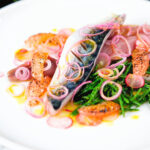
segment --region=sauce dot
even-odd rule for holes
[[[58,32],[59,31],[55,28],[51,30],[54,32]]]
[[[134,115],[130,118],[135,120],[139,119],[139,116],[138,115]]]

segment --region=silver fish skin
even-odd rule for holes
[[[95,34],[101,32],[103,33],[98,35],[92,36],[85,36],[81,35],[81,29],[78,30],[71,35],[68,39],[65,45],[58,64],[57,68],[50,84],[49,87],[54,87],[65,86],[68,90],[69,92],[67,96],[60,100],[52,98],[48,92],[46,96],[46,101],[48,109],[48,111],[50,115],[54,115],[60,111],[71,99],[75,88],[88,79],[89,76],[95,66],[98,56],[105,42],[110,35],[112,33],[113,29],[102,30],[91,26],[86,33],[93,33]],[[81,78],[79,80],[75,81],[68,81],[65,77],[66,71],[67,65],[68,67],[68,62],[71,63],[77,63],[80,67],[89,66],[84,68],[84,71]],[[92,42],[96,44],[96,50],[91,55],[87,56],[77,56],[75,50],[77,50],[71,46],[82,40],[87,40],[85,39],[89,39],[89,41],[83,41],[77,48],[80,53],[85,54],[91,52],[92,46]],[[120,15],[118,16],[117,16],[112,19],[114,23],[118,23],[121,24],[125,21],[125,17],[124,15]],[[73,73],[72,69],[69,73]],[[89,42],[92,41],[91,43]],[[55,89],[54,90],[56,93]]]

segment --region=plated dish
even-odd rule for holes
[[[24,103],[26,112],[33,117],[38,118],[47,117],[47,122],[49,126],[59,128],[68,128],[75,124],[87,126],[94,126],[99,124],[104,121],[111,121],[115,119],[120,115],[125,116],[125,112],[130,111],[137,111],[142,104],[150,101],[150,87],[149,83],[150,79],[149,64],[150,26],[146,24],[142,25],[124,25],[125,15],[114,16],[105,22],[87,26],[75,31],[74,29],[68,28],[60,30],[56,33],[43,33],[36,34],[28,38],[25,42],[25,46],[15,52],[15,58],[14,62],[17,66],[8,72],[8,78],[12,83],[8,90],[20,103]]]
[[[7,71],[8,71],[15,67],[13,60],[15,51],[23,47],[24,41],[28,39],[31,36],[38,33],[46,33],[53,32],[53,28],[59,30],[62,28],[70,28],[79,29],[86,25],[94,23],[96,24],[106,19],[114,13],[117,14],[121,14],[125,13],[127,16],[123,25],[133,24],[135,25],[150,24],[149,20],[149,16],[147,13],[149,10],[149,2],[140,0],[132,1],[116,1],[118,0],[109,1],[109,6],[107,1],[101,1],[93,0],[92,3],[96,4],[91,8],[91,1],[72,1],[68,0],[56,1],[45,0],[45,4],[41,1],[36,1],[24,0],[26,1],[21,1],[13,5],[1,10],[0,15],[0,40],[1,42],[0,47],[1,51],[0,60],[1,60],[0,69],[6,75],[2,78],[0,78],[1,84],[0,92],[1,96],[0,103],[1,101],[0,110],[0,143],[10,147],[10,149],[32,149],[47,150],[52,149],[61,150],[63,148],[67,150],[85,149],[89,150],[93,149],[98,150],[99,148],[107,150],[109,149],[124,150],[131,149],[142,150],[140,149],[148,150],[150,146],[149,143],[150,136],[149,132],[150,118],[149,119],[150,110],[150,106],[146,103],[140,106],[139,111],[130,112],[126,112],[124,118],[121,114],[119,118],[112,122],[104,121],[99,125],[93,127],[89,126],[77,127],[75,122],[72,128],[64,129],[66,130],[50,127],[46,123],[48,116],[40,119],[34,118],[26,113],[24,103],[18,105],[19,99],[14,99],[11,95],[6,92],[6,90],[10,83],[7,78]],[[56,9],[62,13],[56,13]],[[136,116],[139,119],[132,119]]]

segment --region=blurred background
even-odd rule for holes
[[[18,1],[20,0],[0,0],[0,8],[5,6],[14,2]]]

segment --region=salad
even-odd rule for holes
[[[47,122],[49,126],[57,128],[69,128],[74,124],[78,124],[88,126],[94,126],[98,125],[105,120],[114,120],[120,115],[125,116],[126,111],[138,111],[141,105],[146,102],[150,102],[150,70],[149,63],[150,31],[150,26],[146,24],[142,25],[123,25],[125,19],[125,15],[116,15],[104,23],[100,24],[86,26],[76,31],[70,28],[62,29],[55,33],[40,33],[29,37],[25,42],[25,46],[15,52],[15,58],[14,62],[16,67],[8,72],[8,78],[12,85],[7,89],[19,102],[24,104],[26,112],[33,117],[38,118],[47,117]]]

